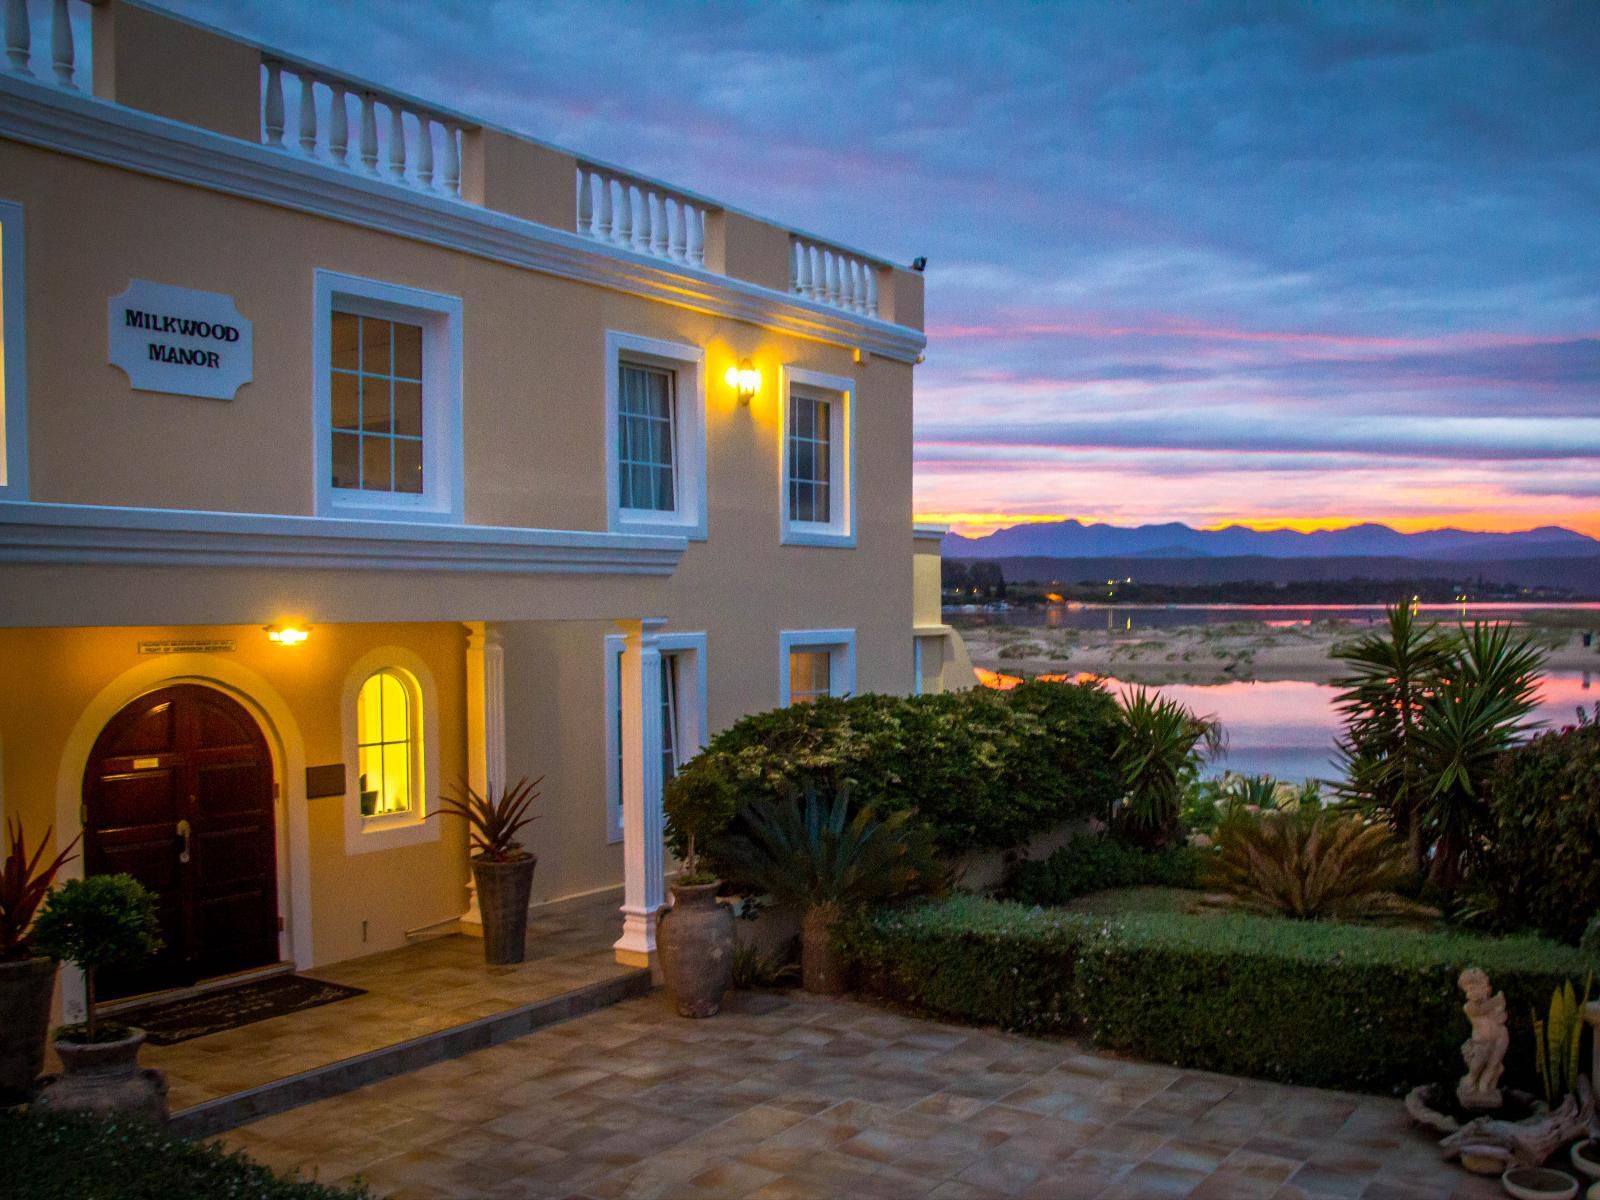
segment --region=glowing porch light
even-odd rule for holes
[[[762,382],[760,372],[749,359],[742,359],[735,365],[729,365],[725,375],[726,384],[736,393],[740,405],[748,406],[760,391]]]
[[[274,625],[264,627],[270,642],[285,646],[296,646],[302,644],[309,639],[310,626],[286,625]]]

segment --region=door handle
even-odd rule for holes
[[[183,864],[189,863],[191,858],[191,825],[187,819],[181,819],[177,824],[177,834],[181,841],[181,848],[179,854],[179,862]]]

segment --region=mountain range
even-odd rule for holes
[[[1201,531],[1179,522],[1128,527],[1066,519],[1061,521],[1019,524],[974,539],[950,532],[943,539],[943,554],[951,559],[1045,557],[1199,558],[1225,556],[1255,556],[1273,558],[1367,557],[1467,561],[1498,561],[1529,558],[1577,558],[1600,555],[1600,540],[1555,525],[1508,533],[1479,532],[1449,528],[1406,534],[1381,524],[1369,523],[1329,531],[1258,530],[1236,525]]]

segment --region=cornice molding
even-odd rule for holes
[[[523,574],[558,573],[583,574],[670,575],[688,544],[680,537],[486,526],[467,526],[389,521],[0,501],[0,564],[34,564],[318,568],[345,571],[445,571]]]
[[[822,342],[859,349],[897,361],[916,363],[927,341],[920,331],[843,311],[726,276],[669,263],[443,196],[434,196],[256,144],[14,76],[0,74],[0,136],[93,161],[386,232],[503,263],[616,290]]]

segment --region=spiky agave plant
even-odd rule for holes
[[[441,796],[442,814],[461,818],[467,823],[472,847],[478,858],[490,862],[510,862],[524,860],[529,856],[516,835],[538,816],[527,811],[540,794],[537,790],[542,778],[531,781],[524,777],[512,785],[495,790],[491,785],[482,796],[464,781],[457,785],[457,795]]]
[[[1392,889],[1408,874],[1403,849],[1382,824],[1366,824],[1359,817],[1306,809],[1268,812],[1254,819],[1242,818],[1226,822],[1217,834],[1218,855],[1212,863],[1206,883],[1232,893],[1250,907],[1302,919],[1366,916],[1389,910],[1397,903]]]
[[[1592,973],[1587,979],[1581,1003],[1570,979],[1555,989],[1551,1000],[1548,1023],[1533,1015],[1537,1071],[1547,1101],[1553,1108],[1576,1089],[1581,1066],[1580,1050],[1585,1008],[1589,1000],[1593,979]]]
[[[0,962],[29,956],[28,931],[37,910],[49,893],[57,873],[75,856],[71,853],[79,840],[76,836],[51,861],[45,862],[45,850],[51,835],[49,828],[31,856],[27,853],[21,820],[11,819],[7,823],[9,850],[4,860],[0,862]]]
[[[729,876],[769,894],[779,902],[803,908],[802,941],[803,980],[808,991],[836,991],[842,986],[839,966],[831,950],[831,936],[838,919],[848,911],[916,894],[943,891],[949,875],[935,858],[933,834],[906,809],[880,819],[871,805],[851,813],[848,788],[840,787],[829,795],[813,783],[801,795],[792,790],[752,802],[740,813],[741,832],[722,838],[714,851]]]
[[[1122,712],[1112,760],[1120,773],[1124,799],[1120,819],[1137,839],[1158,847],[1169,841],[1180,812],[1186,785],[1202,763],[1223,749],[1221,725],[1213,718],[1199,716],[1182,704],[1136,684],[1120,696]]]

